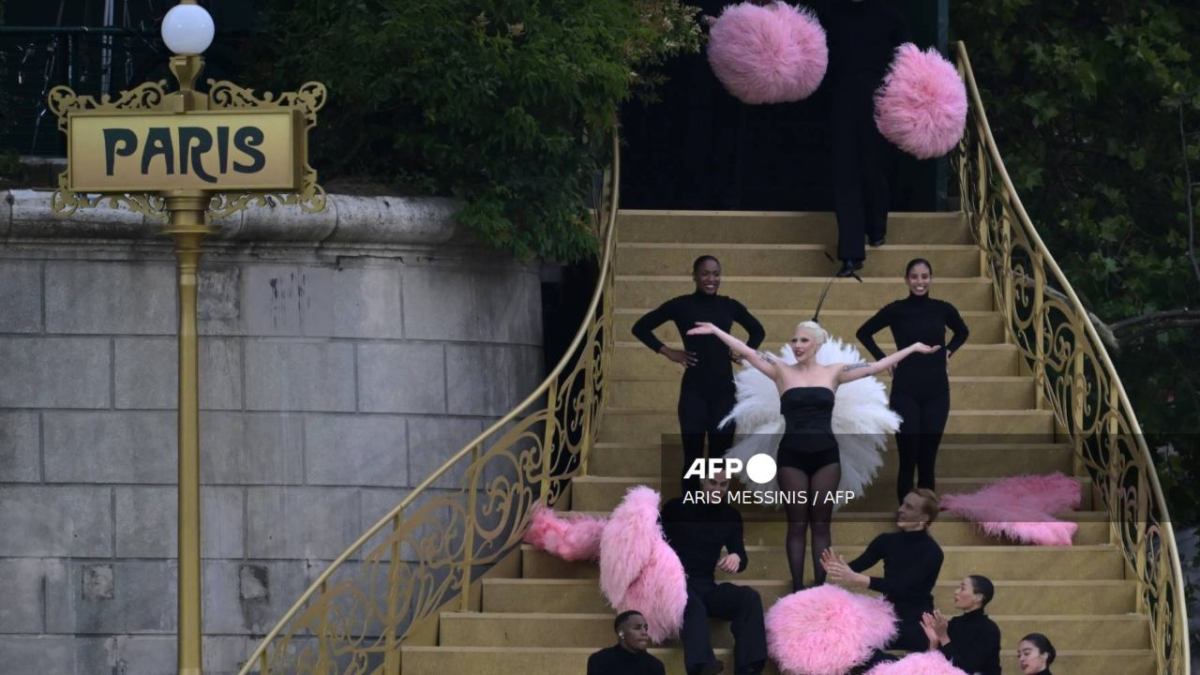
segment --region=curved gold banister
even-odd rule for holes
[[[458,597],[464,610],[470,607],[470,586],[477,568],[496,562],[521,541],[534,502],[554,502],[570,478],[586,469],[587,457],[597,431],[606,391],[604,374],[612,346],[612,271],[620,174],[619,138],[615,126],[612,132],[612,159],[596,214],[597,236],[603,246],[598,278],[585,318],[562,359],[528,397],[446,461],[325,568],[264,638],[241,669],[240,675],[279,673],[400,673],[400,642],[415,622],[429,617]],[[464,473],[453,488],[438,487],[458,468]]]
[[[1033,370],[1038,386],[1038,402],[1049,404],[1075,444],[1077,468],[1087,471],[1105,501],[1114,533],[1137,582],[1138,611],[1148,613],[1158,674],[1181,675],[1190,671],[1190,654],[1184,581],[1174,534],[1152,457],[1119,376],[1081,302],[1034,227],[1012,183],[991,131],[965,45],[957,42],[958,67],[970,94],[971,119],[954,159],[958,169],[961,203],[980,245],[983,264],[992,277],[995,296],[1010,334]]]

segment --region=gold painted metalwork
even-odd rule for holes
[[[583,322],[565,355],[535,391],[509,413],[452,456],[327,567],[260,644],[241,670],[241,675],[400,673],[400,644],[414,624],[452,605],[470,611],[472,580],[519,545],[528,526],[532,507],[538,502],[554,504],[573,477],[582,473],[598,429],[606,393],[606,375],[613,348],[613,261],[619,178],[619,144],[614,130],[612,146],[612,169],[606,173],[596,214],[602,251],[599,279]]]
[[[77,95],[68,87],[54,87],[47,100],[68,140],[68,170],[61,174],[51,205],[54,212],[67,215],[106,201],[113,207],[126,207],[149,216],[170,215],[164,231],[175,238],[179,305],[178,348],[178,672],[182,675],[202,675],[202,631],[198,341],[197,320],[197,287],[203,237],[211,232],[206,215],[228,216],[254,203],[295,203],[308,212],[322,211],[326,205],[325,194],[316,181],[316,173],[307,163],[307,135],[327,97],[323,84],[308,82],[298,91],[255,99],[251,91],[226,82],[214,83],[208,95],[193,88],[205,62],[198,55],[176,55],[169,59],[169,68],[177,81],[178,91],[167,93],[164,82],[145,83],[120,94],[116,100]],[[87,163],[104,154],[103,131],[96,118],[119,118],[125,126],[145,130],[151,126],[207,125],[214,129],[222,123],[271,118],[273,128],[258,148],[267,163],[278,159],[285,166],[266,182],[230,182],[200,185],[193,181],[171,182],[168,175],[125,181],[107,176],[108,169]],[[236,183],[237,194],[217,192]],[[284,187],[288,194],[273,195]]]
[[[1007,329],[1038,382],[1038,400],[1048,405],[1074,442],[1076,467],[1090,477],[1101,495],[1110,516],[1113,542],[1120,546],[1138,584],[1138,611],[1148,613],[1158,674],[1181,675],[1189,672],[1190,652],[1184,582],[1174,533],[1152,458],[1118,374],[1088,314],[1032,224],[1009,177],[992,134],[964,43],[956,44],[959,71],[969,90],[971,112],[965,135],[953,159],[957,170],[961,203],[979,243],[986,273],[992,278],[996,305],[1004,316]]]

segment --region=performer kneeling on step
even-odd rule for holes
[[[917,489],[907,495],[897,510],[897,525],[900,531],[881,534],[871,541],[864,553],[849,563],[828,548],[821,559],[829,580],[850,588],[867,588],[881,593],[894,606],[899,623],[899,634],[885,649],[912,651],[926,651],[930,645],[921,624],[923,614],[933,611],[932,591],[938,577],[944,558],[942,549],[927,531],[939,512],[937,494],[925,489]],[[884,576],[870,577],[862,573],[880,561],[884,562]]]
[[[720,474],[712,479],[701,479],[700,484],[705,498],[689,503],[678,497],[666,503],[660,514],[665,537],[680,559],[687,576],[688,595],[681,636],[686,672],[690,675],[712,675],[723,672],[724,666],[715,656],[710,642],[709,616],[730,620],[735,644],[735,675],[760,674],[765,666],[767,652],[762,602],[758,593],[750,587],[715,582],[715,571],[719,569],[728,573],[740,573],[746,569],[748,560],[744,544],[742,518],[736,508],[725,502],[730,480],[728,474]]]
[[[1001,675],[1000,658],[1001,634],[999,627],[983,611],[993,597],[995,588],[989,578],[979,575],[969,575],[962,580],[954,595],[954,605],[964,613],[949,620],[939,611],[923,614],[922,626],[930,644],[930,650],[938,649],[961,670],[978,675]]]

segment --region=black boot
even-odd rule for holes
[[[842,265],[836,274],[837,277],[842,277],[842,278],[855,276],[855,272],[863,268],[863,262],[859,261],[843,260]]]

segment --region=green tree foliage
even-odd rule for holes
[[[620,103],[654,80],[641,73],[676,52],[698,49],[700,35],[694,10],[671,0],[319,0],[274,0],[267,19],[270,72],[262,74],[277,89],[296,86],[299,78],[324,81],[331,94],[313,141],[314,160],[325,174],[371,176],[407,192],[460,197],[466,205],[459,219],[489,243],[524,258],[535,256],[571,262],[595,252],[595,244],[585,216],[596,171],[607,161],[607,133]]]
[[[966,41],[997,142],[1025,206],[1054,255],[1089,309],[1114,328],[1120,345],[1117,366],[1152,446],[1173,442],[1181,455],[1161,458],[1159,465],[1174,517],[1194,523],[1200,515],[1200,493],[1184,486],[1200,476],[1195,435],[1200,429],[1200,359],[1195,358],[1200,311],[1200,276],[1188,251],[1195,220],[1188,215],[1188,190],[1200,196],[1200,72],[1196,60],[1200,51],[1200,6],[1190,0],[1126,0],[1042,2],[1031,0],[955,3],[951,22],[958,38]],[[1175,321],[1154,318],[1173,310]]]

